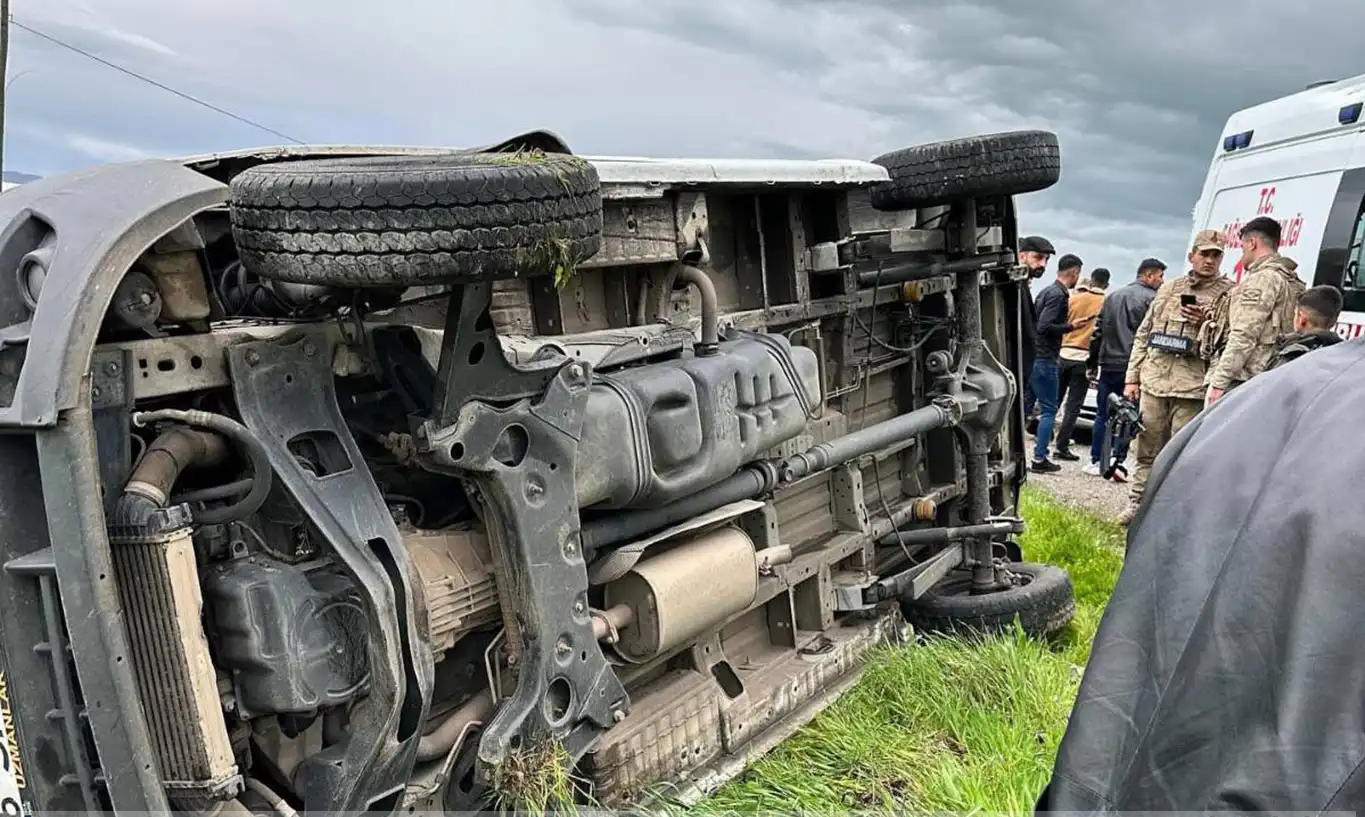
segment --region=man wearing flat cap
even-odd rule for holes
[[[1130,523],[1142,498],[1155,459],[1168,442],[1202,410],[1204,404],[1207,363],[1198,351],[1198,335],[1212,305],[1235,284],[1219,271],[1224,252],[1224,235],[1215,229],[1197,232],[1188,258],[1189,268],[1187,275],[1162,283],[1135,334],[1124,380],[1124,398],[1139,402],[1143,427],[1136,440],[1137,462],[1130,490],[1129,505],[1119,520],[1123,524]]]
[[[1209,361],[1205,405],[1211,405],[1229,391],[1269,368],[1274,361],[1280,336],[1292,330],[1298,299],[1307,287],[1296,275],[1297,263],[1279,254],[1280,224],[1272,218],[1262,216],[1250,220],[1240,231],[1244,278],[1217,301],[1200,342]]]
[[[1022,367],[1022,380],[1020,392],[1025,415],[1032,415],[1034,398],[1029,384],[1036,357],[1037,329],[1037,314],[1036,305],[1030,291],[1026,287],[1021,305]],[[1038,236],[1028,236],[1019,240],[1018,265],[1029,273],[1029,283],[1043,276],[1050,258],[1056,253],[1053,245],[1045,238]]]

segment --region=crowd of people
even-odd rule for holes
[[[1188,268],[1181,277],[1165,281],[1167,265],[1157,258],[1142,260],[1133,282],[1110,293],[1111,272],[1101,266],[1083,278],[1084,261],[1073,253],[1060,256],[1054,282],[1042,288],[1024,308],[1024,412],[1035,425],[1031,470],[1044,475],[1062,470],[1054,460],[1080,461],[1070,449],[1075,426],[1088,389],[1096,388],[1097,405],[1086,474],[1101,476],[1103,431],[1108,420],[1111,393],[1137,404],[1142,419],[1127,507],[1118,521],[1128,525],[1136,514],[1156,458],[1172,437],[1206,408],[1258,374],[1341,340],[1333,329],[1343,305],[1342,293],[1333,286],[1306,287],[1296,274],[1296,262],[1280,254],[1281,225],[1273,218],[1257,217],[1239,231],[1242,277],[1236,282],[1221,271],[1228,237],[1218,230],[1198,231],[1188,255]],[[1017,258],[1033,280],[1043,276],[1056,250],[1043,236],[1021,238]],[[1127,459],[1126,442],[1114,454],[1118,463]],[[1123,481],[1122,471],[1109,477]]]

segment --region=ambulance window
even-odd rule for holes
[[[1347,266],[1344,277],[1346,286],[1353,289],[1365,289],[1365,203],[1363,203],[1361,209],[1358,213],[1352,234],[1351,242],[1347,254]]]

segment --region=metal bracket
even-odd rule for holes
[[[928,559],[894,576],[882,579],[864,590],[862,602],[869,605],[907,595],[913,599],[918,599],[949,572],[964,563],[964,550],[961,543],[954,543]]]
[[[466,481],[481,508],[505,597],[517,603],[515,619],[509,622],[508,639],[517,639],[521,653],[515,690],[485,726],[480,738],[479,759],[486,768],[496,767],[521,745],[549,737],[557,738],[576,761],[587,751],[600,733],[625,717],[629,710],[629,698],[594,637],[588,594],[588,579],[581,545],[574,465],[592,376],[589,365],[557,360],[543,395],[502,408],[472,400],[464,403],[452,425],[430,420],[417,430],[423,465],[434,471],[458,475]],[[510,367],[496,353],[470,369],[443,361],[443,373],[458,380],[449,384],[448,402],[459,384],[485,384],[480,394],[491,393],[487,384],[497,383],[500,397],[534,390],[543,374]],[[484,342],[498,343],[490,328]]]
[[[475,400],[502,403],[540,396],[565,362],[557,358],[515,367],[506,360],[497,336],[491,314],[492,286],[489,282],[454,287],[450,298],[434,397],[433,416],[439,427],[447,427],[453,423],[467,401]]]
[[[243,421],[263,443],[274,471],[356,583],[369,611],[370,685],[367,698],[356,710],[346,739],[307,759],[293,779],[307,811],[332,813],[391,812],[398,807],[412,770],[433,687],[433,658],[418,633],[413,607],[415,595],[409,577],[413,575],[396,526],[340,410],[326,350],[325,336],[302,336],[287,342],[248,342],[228,349],[234,393]]]
[[[129,429],[133,401],[132,356],[128,351],[116,348],[98,350],[93,353],[91,363],[91,399],[105,514],[111,514],[121,492],[121,488],[132,467],[133,455]]]

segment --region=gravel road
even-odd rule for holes
[[[1116,483],[1082,473],[1082,467],[1089,462],[1089,446],[1078,441],[1070,450],[1083,458],[1077,462],[1056,461],[1064,470],[1053,474],[1029,473],[1027,483],[1046,491],[1062,503],[1088,511],[1108,520],[1116,520],[1126,507],[1129,487],[1127,483]],[[1135,458],[1130,447],[1130,454],[1126,464],[1130,475],[1135,467]],[[1029,435],[1029,452],[1034,439]]]

